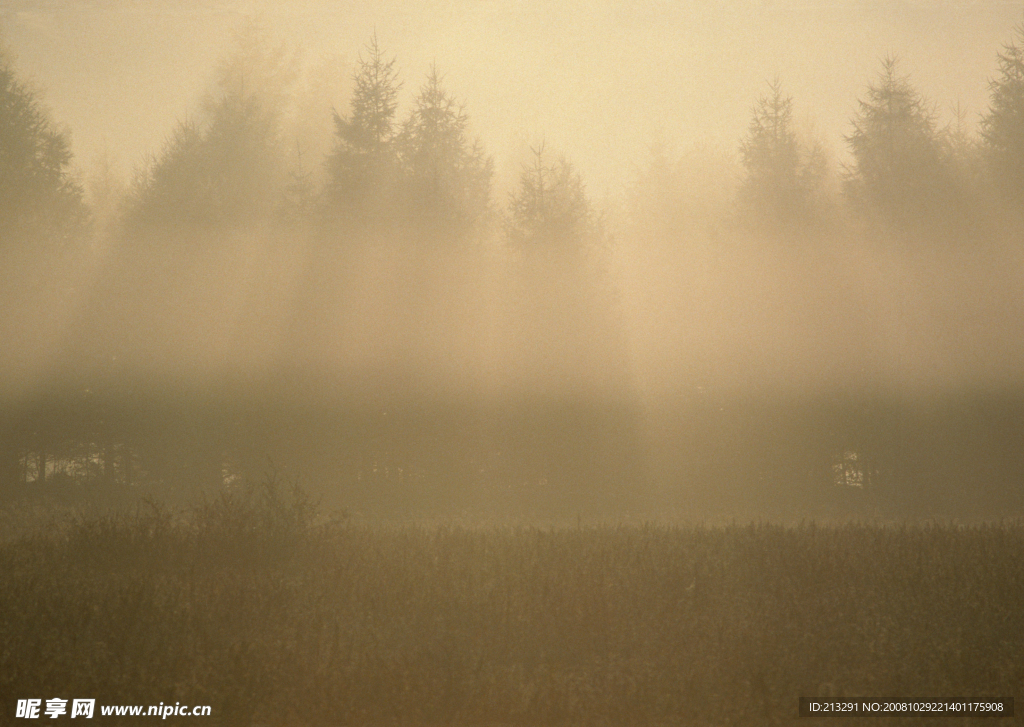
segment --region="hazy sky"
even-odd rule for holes
[[[194,111],[232,32],[247,15],[256,15],[274,35],[298,47],[310,63],[337,52],[352,60],[374,30],[401,68],[407,102],[433,60],[446,75],[447,86],[466,103],[473,125],[502,168],[529,144],[545,138],[549,148],[565,151],[579,166],[595,196],[621,188],[654,140],[681,151],[698,141],[734,151],[744,133],[752,104],[775,74],[795,99],[798,120],[811,122],[839,155],[857,101],[887,53],[898,53],[919,89],[944,111],[959,100],[973,124],[987,104],[986,84],[996,71],[996,54],[1024,16],[1022,3],[987,0],[847,0],[831,2],[800,0],[648,0],[601,4],[592,0],[471,0],[414,3],[358,0],[267,2],[252,0],[203,0],[186,3],[167,0],[0,0],[0,25],[23,73],[42,89],[56,119],[71,130],[78,163],[88,165],[105,143],[116,153],[126,171],[158,149],[175,122]]]

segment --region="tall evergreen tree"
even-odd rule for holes
[[[47,243],[58,248],[67,244],[85,229],[88,218],[81,187],[70,172],[71,153],[67,136],[56,128],[33,91],[17,78],[13,65],[0,48],[0,247],[18,240]]]
[[[554,165],[546,163],[544,156],[544,145],[532,150],[534,156],[532,164],[523,168],[518,189],[512,196],[506,229],[510,242],[519,248],[546,247],[577,248],[594,236],[598,228],[596,215],[586,195],[582,178],[571,163],[562,156]]]
[[[740,147],[741,159],[746,172],[746,177],[740,190],[741,199],[750,210],[760,216],[766,216],[776,222],[794,222],[808,218],[813,211],[815,194],[820,190],[825,172],[824,154],[818,146],[805,147],[801,144],[793,127],[792,110],[792,97],[784,94],[779,80],[775,79],[770,85],[768,94],[762,96],[754,107],[748,132]]]
[[[846,182],[846,193],[857,203],[877,213],[890,222],[900,225],[928,220],[945,211],[945,205],[950,201],[951,179],[936,128],[935,115],[907,78],[899,73],[898,58],[890,56],[883,59],[883,68],[876,82],[868,87],[867,98],[859,101],[859,111],[853,120],[854,130],[846,139],[854,158]]]
[[[436,68],[432,67],[426,82],[418,94],[410,116],[403,126],[398,141],[403,167],[406,175],[409,212],[419,221],[441,226],[452,233],[465,231],[483,218],[488,208],[493,162],[484,153],[479,141],[470,143],[467,138],[468,117],[463,107],[443,88]]]
[[[283,45],[271,46],[255,26],[246,26],[236,37],[236,51],[221,63],[214,89],[204,100],[200,119],[183,121],[176,126],[160,155],[136,175],[129,197],[129,223],[146,226],[190,224],[213,225],[263,220],[279,211],[288,181],[281,130],[283,110],[290,84],[295,80],[294,64]]]
[[[360,56],[348,118],[334,112],[336,147],[327,160],[329,179],[327,193],[327,206],[330,211],[348,217],[373,217],[387,213],[394,202],[395,187],[398,179],[397,153],[395,146],[397,97],[401,87],[393,58],[388,61],[374,34],[366,47],[366,56]]]
[[[605,390],[624,391],[628,377],[623,332],[617,295],[609,280],[601,221],[587,196],[581,175],[564,156],[549,164],[543,145],[533,149],[533,159],[522,170],[517,191],[513,194],[505,222],[508,242],[515,255],[515,271],[507,355],[511,368],[541,390],[549,386],[566,398],[609,386]]]
[[[81,187],[70,172],[71,153],[67,136],[57,129],[35,92],[17,76],[12,60],[0,46],[0,389],[26,375],[30,381],[39,375],[38,363],[51,361],[39,358],[38,350],[46,350],[67,331],[61,318],[77,302],[67,281],[74,278],[69,274],[83,248],[74,243],[84,240],[89,228],[89,216]],[[11,411],[0,405],[0,497],[10,496],[23,481],[19,460],[25,441],[18,438],[25,425],[16,424]],[[37,457],[45,465],[47,448],[52,445],[50,434],[35,434]]]
[[[990,106],[981,121],[981,134],[984,146],[984,153],[994,180],[1000,190],[1017,206],[1024,207],[1024,23],[1016,28],[1016,38],[1007,44],[998,55],[999,77],[989,82]]]
[[[952,185],[960,197],[960,204],[964,211],[970,213],[965,219],[969,218],[968,225],[975,225],[979,217],[972,212],[978,211],[979,196],[985,186],[984,182],[986,169],[983,140],[973,127],[968,123],[967,112],[959,102],[951,106],[952,122],[939,134],[946,158]]]

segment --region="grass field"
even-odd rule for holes
[[[169,723],[221,725],[489,725],[774,724],[796,719],[798,697],[931,699],[1020,697],[1024,683],[1024,528],[1019,524],[992,526],[732,526],[728,527],[600,526],[574,528],[415,526],[365,526],[341,519],[325,523],[302,495],[268,485],[214,501],[181,516],[150,506],[126,516],[66,517],[10,537],[0,546],[0,691],[7,724],[21,698],[96,698],[98,704],[211,704],[212,717],[167,719]],[[155,719],[98,717],[99,724],[144,724]]]

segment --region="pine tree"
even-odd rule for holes
[[[999,77],[989,82],[990,98],[990,108],[981,120],[981,134],[984,146],[984,153],[994,181],[1002,192],[1017,206],[1024,206],[1024,23],[1016,28],[1016,38],[1006,45],[998,55]]]
[[[596,234],[598,228],[596,216],[586,194],[582,178],[571,163],[562,156],[553,166],[545,163],[543,145],[533,150],[533,163],[523,169],[518,190],[512,197],[506,229],[510,242],[519,248],[544,247],[579,248]]]
[[[826,169],[823,151],[817,146],[806,147],[801,144],[793,127],[792,110],[792,97],[784,94],[779,80],[775,79],[769,86],[769,93],[761,97],[753,109],[748,133],[740,148],[742,162],[747,174],[740,191],[741,200],[750,211],[776,222],[789,223],[807,219],[813,213],[815,197],[821,186]]]
[[[457,234],[464,232],[483,219],[488,209],[493,163],[484,153],[479,141],[470,143],[467,138],[468,117],[463,107],[443,88],[436,68],[432,67],[427,79],[416,99],[414,107],[399,136],[398,144],[407,184],[405,201],[412,216],[420,222],[438,226],[450,233]]]
[[[62,340],[68,333],[62,318],[76,302],[73,289],[67,285],[69,266],[75,266],[84,247],[77,244],[85,239],[89,231],[89,216],[81,187],[70,172],[71,152],[67,136],[56,128],[34,91],[18,78],[10,58],[0,46],[0,312],[0,365],[4,376],[13,376],[16,382],[20,372],[37,376],[30,362],[39,360],[37,350],[48,350],[53,340]],[[25,427],[16,424],[10,408],[0,410],[0,496],[9,497],[23,481],[19,464],[23,442],[17,435]],[[38,435],[37,451],[46,449],[48,435]]]
[[[350,115],[346,118],[334,112],[336,147],[327,160],[329,179],[327,193],[327,207],[330,212],[351,218],[373,218],[391,213],[398,176],[397,155],[395,146],[397,97],[401,87],[393,58],[387,61],[375,34],[366,46],[366,57],[360,56],[358,69],[354,77],[355,87],[350,106]]]
[[[160,154],[135,176],[129,195],[128,221],[132,226],[225,225],[264,220],[276,214],[284,201],[288,180],[281,126],[288,91],[295,78],[294,59],[289,57],[284,46],[271,46],[255,26],[246,26],[236,38],[237,50],[221,63],[214,89],[203,101],[201,118],[178,123]]]
[[[846,191],[853,201],[879,214],[889,222],[901,225],[933,219],[944,210],[952,190],[949,172],[936,129],[935,114],[905,76],[899,74],[897,57],[884,58],[882,71],[876,83],[868,88],[867,98],[859,102],[860,110],[853,120],[854,130],[846,139],[853,156],[853,165],[848,171]]]
[[[13,65],[0,50],[0,246],[18,241],[47,244],[56,249],[66,247],[72,239],[84,232],[89,221],[81,187],[71,174],[70,165],[72,156],[67,136],[56,128],[34,93],[17,78]]]

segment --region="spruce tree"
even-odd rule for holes
[[[821,186],[825,172],[824,154],[819,147],[802,145],[793,127],[793,97],[783,94],[780,81],[776,78],[769,86],[769,92],[760,98],[754,107],[748,132],[740,147],[741,159],[747,174],[740,190],[741,201],[750,212],[772,223],[792,223],[807,219],[814,213],[815,197]]]
[[[206,226],[230,225],[267,220],[281,211],[288,181],[281,127],[286,99],[295,78],[295,65],[283,45],[273,46],[260,33],[256,26],[247,26],[236,36],[236,49],[220,65],[214,87],[203,101],[200,116],[177,123],[161,153],[136,174],[128,198],[128,221],[131,228],[171,228],[183,224]]]
[[[1024,207],[1024,23],[1016,28],[1016,38],[1006,45],[998,55],[999,77],[989,82],[990,98],[990,108],[981,119],[981,132],[987,164],[996,185],[1015,206]]]
[[[467,137],[468,117],[463,107],[443,88],[437,69],[433,67],[417,97],[410,116],[403,126],[398,141],[403,169],[406,177],[406,204],[411,215],[421,223],[439,227],[452,234],[461,234],[483,219],[488,209],[493,163],[484,153],[480,141],[470,142]]]
[[[86,229],[88,218],[81,187],[70,171],[72,155],[67,136],[57,129],[34,92],[18,78],[12,64],[0,48],[0,247],[21,241],[47,245],[54,249],[65,247]]]
[[[888,222],[901,226],[933,221],[947,209],[951,193],[951,177],[936,128],[935,114],[906,76],[900,74],[898,58],[890,56],[883,59],[883,69],[875,83],[869,86],[866,99],[859,100],[859,111],[853,120],[854,130],[846,139],[854,159],[846,180],[846,192],[852,200],[866,210],[878,214]]]
[[[360,56],[358,69],[354,78],[355,86],[347,118],[334,112],[336,147],[327,160],[329,178],[326,199],[328,212],[347,218],[366,219],[393,214],[394,197],[398,178],[395,117],[400,86],[394,58],[387,60],[375,34],[368,43],[365,56]]]
[[[527,249],[541,247],[579,248],[596,234],[598,225],[581,177],[572,164],[564,157],[549,165],[544,158],[544,145],[533,150],[533,163],[522,170],[518,191],[512,195],[506,229],[510,241],[514,246]]]

